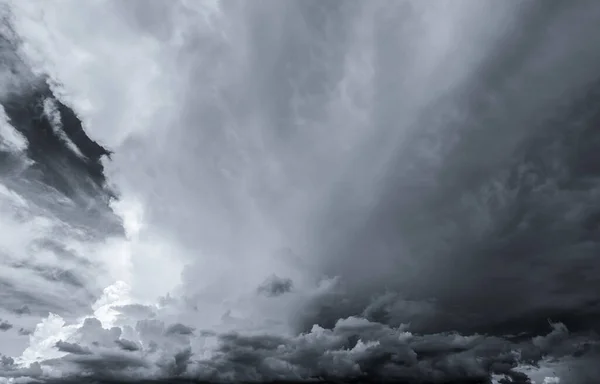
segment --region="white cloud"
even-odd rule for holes
[[[13,127],[8,120],[4,109],[0,104],[0,150],[7,150],[16,153],[20,153],[27,149],[27,142],[24,136]]]

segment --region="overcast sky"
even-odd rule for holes
[[[599,172],[595,156],[599,144],[597,103],[600,99],[600,6],[597,2],[405,1],[369,1],[3,0],[2,7],[0,90],[0,327],[0,379],[78,380],[84,375],[109,380],[185,377],[213,381],[383,378],[444,383],[465,380],[530,383],[591,383],[598,347],[593,335],[599,316]]]

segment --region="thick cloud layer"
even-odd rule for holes
[[[573,314],[579,310],[592,312],[598,283],[596,255],[598,247],[594,221],[597,208],[597,172],[589,149],[597,143],[598,65],[600,52],[589,43],[597,37],[598,6],[583,1],[573,8],[543,3],[518,12],[510,30],[505,31],[469,78],[452,92],[441,93],[409,124],[415,127],[398,147],[383,176],[377,176],[378,194],[375,202],[359,212],[349,211],[344,197],[334,199],[325,212],[324,226],[335,226],[340,237],[333,237],[323,228],[324,243],[329,243],[321,259],[330,275],[343,275],[354,302],[362,294],[363,306],[372,299],[373,292],[383,289],[398,290],[413,300],[435,299],[440,309],[461,318],[461,325],[444,321],[442,327],[487,328],[495,323],[516,321],[522,327],[529,316],[566,316],[575,321],[582,316]],[[387,85],[396,98],[382,98],[381,103],[401,103],[404,84]],[[386,113],[395,113],[385,121],[389,128],[397,127],[406,113],[390,107]],[[354,169],[347,182],[362,183],[373,171],[371,166],[364,168],[362,178]],[[332,321],[356,309],[349,308],[326,316]],[[458,51],[466,49],[460,41],[455,43]],[[562,44],[561,39],[568,35],[569,44]],[[339,193],[348,195],[348,187]]]
[[[162,1],[8,1],[2,2],[3,25],[0,42],[0,294],[0,382],[103,382],[181,380],[232,382],[328,381],[432,383],[595,383],[597,376],[599,307],[598,216],[598,104],[600,100],[600,6],[596,1],[515,3],[471,0],[432,3],[419,1]]]
[[[39,364],[29,368],[16,368],[12,360],[4,358],[4,374],[14,377],[44,378],[52,383],[52,375],[76,379],[115,380],[155,380],[180,377],[207,382],[295,382],[309,380],[347,380],[434,383],[490,383],[494,376],[497,383],[534,383],[560,374],[565,382],[591,383],[598,367],[593,363],[600,353],[598,340],[591,334],[570,334],[566,327],[559,323],[549,324],[547,334],[530,338],[504,338],[480,335],[463,336],[454,332],[423,335],[410,332],[407,326],[393,327],[357,317],[339,319],[332,329],[325,329],[315,325],[310,332],[291,337],[276,336],[268,333],[244,334],[233,332],[221,334],[210,332],[173,332],[174,328],[189,329],[180,324],[168,326],[157,320],[141,320],[135,326],[139,340],[134,341],[123,338],[119,328],[102,329],[97,320],[87,319],[72,337],[72,342],[59,341],[55,347],[65,353],[64,357],[43,361],[41,370]],[[576,372],[564,373],[572,363],[579,367]],[[206,344],[212,340],[214,344],[211,348],[199,347],[199,340]]]

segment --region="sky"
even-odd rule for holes
[[[600,92],[600,4],[591,0],[573,2],[427,1],[348,1],[28,0],[1,0],[0,45],[0,383],[169,380],[184,379],[213,382],[389,381],[411,383],[593,383],[598,374],[599,260],[600,169],[596,164]]]

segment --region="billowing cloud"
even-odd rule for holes
[[[115,340],[115,342],[122,350],[134,352],[132,351],[138,351],[140,348],[137,343],[134,342],[126,339],[119,339]]]
[[[91,351],[87,348],[82,347],[79,345],[75,343],[70,343],[62,341],[58,341],[55,346],[59,351],[71,354],[82,355],[87,355],[91,354]]]
[[[434,383],[586,383],[597,377],[599,301],[599,169],[596,165],[600,59],[597,2],[527,3],[457,0],[451,4],[416,1],[217,1],[118,0],[42,2],[7,0],[2,2],[0,90],[0,286],[0,346],[9,345],[12,357],[2,357],[0,381],[126,381],[182,379],[227,382],[266,381],[384,381]]]
[[[55,347],[67,353],[64,357],[41,361],[38,368],[18,368],[10,358],[4,358],[5,371],[11,370],[13,376],[30,376],[36,371],[36,378],[44,382],[53,382],[52,376],[59,372],[65,380],[87,379],[140,380],[157,380],[175,377],[216,382],[293,382],[321,380],[377,380],[381,382],[425,382],[430,383],[489,382],[490,377],[497,377],[500,383],[533,383],[528,377],[553,377],[545,367],[554,364],[556,373],[568,377],[584,377],[595,370],[592,362],[600,353],[600,340],[587,334],[571,334],[563,324],[552,322],[546,335],[516,339],[479,335],[466,336],[455,332],[428,334],[413,333],[407,325],[395,327],[358,317],[350,317],[338,321],[332,329],[325,329],[315,325],[311,331],[295,336],[278,336],[264,332],[251,334],[231,332],[221,334],[187,335],[183,339],[167,330],[180,324],[165,326],[154,322],[154,341],[140,344],[126,339],[118,339],[112,344],[103,344],[97,341],[100,336],[89,320],[76,332],[80,344],[60,341]],[[581,373],[565,375],[559,365],[561,361],[581,367]],[[210,352],[203,347],[211,338],[215,343]],[[137,329],[148,331],[150,324],[142,322]]]
[[[288,278],[281,278],[277,276],[273,275],[263,282],[257,289],[258,293],[268,296],[279,296],[291,291],[293,287],[293,281]]]
[[[177,324],[170,325],[165,331],[166,334],[190,335],[194,333],[194,328],[184,325],[180,323],[175,323]]]

